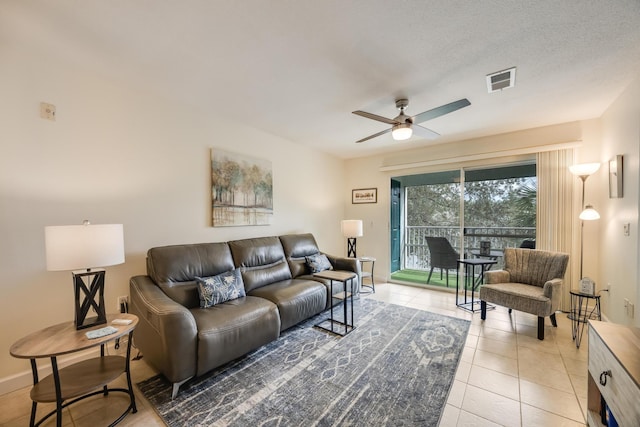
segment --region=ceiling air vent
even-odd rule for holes
[[[493,73],[486,76],[488,92],[490,93],[513,87],[515,84],[515,78],[516,66],[511,68]]]

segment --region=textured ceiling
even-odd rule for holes
[[[166,0],[1,0],[0,5],[0,38],[18,36],[109,78],[155,92],[177,102],[189,104],[226,121],[241,120],[254,127],[298,143],[312,146],[345,159],[559,123],[598,117],[640,71],[640,2],[636,0],[538,0],[534,1],[380,0],[249,0],[231,1],[197,0],[174,1]],[[356,145],[354,141],[385,129],[387,125],[350,114],[357,109],[388,117],[395,117],[394,99],[401,96],[410,98],[407,114],[413,115],[466,96],[473,105],[423,124],[443,135],[432,142],[415,137],[405,142],[394,142],[389,134]],[[516,65],[516,87],[488,95],[485,75]]]

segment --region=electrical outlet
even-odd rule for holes
[[[119,296],[117,299],[117,308],[118,312],[125,313],[123,312],[128,312],[128,296]]]
[[[630,236],[630,223],[625,223],[623,226],[623,230],[624,236]]]

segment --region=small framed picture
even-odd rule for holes
[[[617,155],[609,161],[609,198],[623,198],[623,155]]]
[[[377,188],[369,188],[365,189],[356,189],[352,190],[352,204],[377,203]]]

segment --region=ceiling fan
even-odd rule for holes
[[[418,125],[419,123],[439,117],[470,105],[468,99],[464,98],[438,107],[413,116],[406,115],[404,110],[408,105],[408,99],[397,99],[395,103],[400,112],[398,116],[393,119],[362,111],[353,111],[354,114],[391,125],[393,127],[356,141],[356,143],[360,143],[392,131],[392,137],[396,140],[405,140],[410,138],[414,133],[422,137],[430,139],[434,139],[440,136],[437,132]]]

